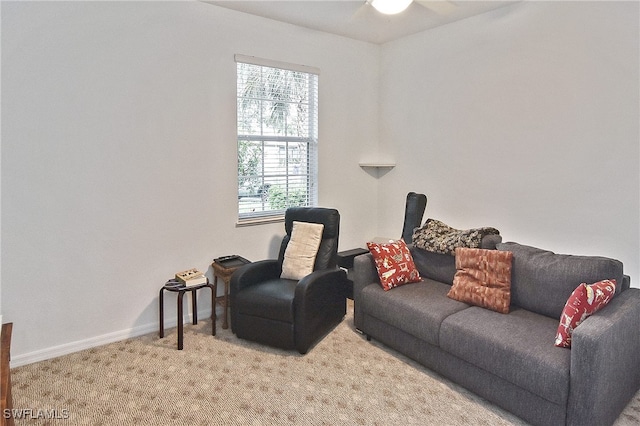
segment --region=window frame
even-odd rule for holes
[[[244,226],[282,221],[287,207],[291,206],[290,201],[297,193],[289,193],[289,188],[298,189],[302,187],[306,202],[301,205],[313,207],[318,205],[318,116],[319,68],[299,65],[242,55],[235,55],[236,69],[236,150],[238,157],[236,176],[237,191],[237,226]],[[264,129],[264,121],[260,118],[260,134],[242,133],[240,127],[239,122],[241,115],[240,102],[246,98],[240,94],[240,63],[252,66],[271,68],[305,74],[308,79],[308,96],[307,101],[308,107],[306,128],[307,136],[294,136],[278,134],[265,134]],[[260,159],[259,163],[261,168],[253,177],[241,174],[240,156],[241,142],[249,143],[243,146],[249,150],[253,143]],[[256,212],[243,212],[241,203],[243,196],[241,192],[243,183],[248,179],[261,183],[257,187],[261,205]],[[267,199],[263,197],[265,186],[269,192],[270,184],[264,181],[282,179],[285,189],[284,200],[284,207],[280,209],[274,209],[266,208]],[[274,147],[281,151],[284,149],[284,166],[280,165],[283,170],[280,174],[269,173],[265,172],[265,164],[274,167],[265,158],[265,152],[268,145]],[[296,149],[295,144],[303,144],[305,148],[303,152],[306,157],[305,171],[298,174],[290,172],[289,162],[292,157],[291,151]],[[292,178],[302,178],[302,186],[294,184],[290,185]],[[271,100],[264,98],[265,103]]]

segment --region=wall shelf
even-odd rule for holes
[[[372,176],[376,178],[380,178],[386,174],[396,166],[396,164],[391,162],[360,162],[359,165],[365,172]]]
[[[359,163],[359,167],[366,168],[387,169],[389,169],[394,168],[396,164],[394,163],[385,163],[375,162],[377,163],[369,162],[363,162]]]

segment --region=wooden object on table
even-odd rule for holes
[[[176,279],[177,279],[183,283],[188,286],[198,285],[206,283],[207,279],[203,273],[195,268],[193,268],[188,270],[176,273],[175,275]]]
[[[1,352],[0,357],[0,425],[14,425],[13,415],[5,416],[6,410],[12,410],[13,408],[11,389],[10,355],[10,351],[12,330],[12,323],[7,323],[2,325],[0,337]]]
[[[240,267],[252,262],[238,255],[231,255],[229,256],[225,256],[214,259],[212,266],[214,273],[214,285],[217,286],[218,276],[224,281],[224,295],[222,299],[223,309],[223,320],[222,329],[228,329],[229,285],[232,274]]]
[[[207,281],[202,284],[187,286],[176,280],[170,280],[160,289],[159,298],[159,337],[164,338],[164,291],[178,292],[177,303],[177,329],[178,350],[183,350],[183,297],[186,291],[190,291],[192,295],[192,323],[197,325],[197,302],[196,291],[207,286],[211,292],[211,298],[212,312],[211,316],[212,328],[212,336],[216,336],[216,326],[215,303],[216,292],[217,288],[215,283],[211,284]]]

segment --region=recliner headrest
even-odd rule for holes
[[[288,236],[291,236],[292,229],[294,221],[315,223],[319,223],[324,225],[323,235],[322,238],[334,238],[338,236],[339,232],[339,220],[340,216],[338,210],[330,208],[322,208],[318,207],[314,208],[302,207],[293,207],[286,210],[285,217],[285,230]]]

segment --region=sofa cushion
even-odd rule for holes
[[[477,228],[466,230],[459,230],[451,227],[440,221],[430,218],[425,222],[423,226],[414,230],[412,241],[415,246],[428,251],[445,254],[455,255],[455,248],[459,247],[480,248],[483,237],[487,235],[499,235],[499,230],[489,227]]]
[[[511,252],[505,251],[463,248],[456,248],[456,266],[457,270],[452,287],[448,294],[449,297],[459,301],[486,308],[505,314],[509,312],[512,256]]]
[[[454,277],[456,273],[455,256],[448,254],[437,253],[429,251],[410,245],[410,249],[416,266],[420,274],[424,278],[428,278],[451,285]],[[495,249],[497,244],[501,243],[502,237],[499,235],[485,235],[482,239],[480,246],[483,249]]]
[[[569,348],[571,347],[571,339],[573,330],[591,315],[607,305],[615,293],[616,285],[615,280],[604,280],[597,283],[588,285],[585,283],[580,284],[572,293],[567,301],[563,310],[558,328],[555,342],[555,346]]]
[[[471,307],[447,317],[440,328],[440,348],[473,365],[493,374],[551,402],[562,405],[566,405],[569,389],[570,361],[570,351],[553,346],[553,341],[557,327],[557,322],[550,318],[516,307],[507,315],[476,307]]]
[[[435,253],[415,247],[410,248],[416,266],[420,274],[424,278],[428,278],[451,285],[456,272],[455,257],[448,254]]]
[[[418,282],[422,279],[414,263],[411,253],[403,240],[398,240],[387,243],[381,243],[368,242],[367,246],[373,257],[382,288],[386,291],[405,284]]]
[[[524,308],[559,320],[566,301],[572,292],[582,282],[592,283],[607,279],[614,279],[620,283],[623,275],[623,264],[617,260],[603,257],[591,256],[578,256],[552,253],[553,252],[512,242],[497,244],[497,250],[511,251],[513,255],[511,290],[511,303]]]
[[[451,286],[429,279],[418,283],[402,286],[386,293],[379,284],[370,284],[363,289],[357,303],[361,303],[361,309],[369,315],[389,324],[433,345],[438,345],[440,325],[445,318],[454,313],[469,308],[467,304],[450,299],[446,295]]]

